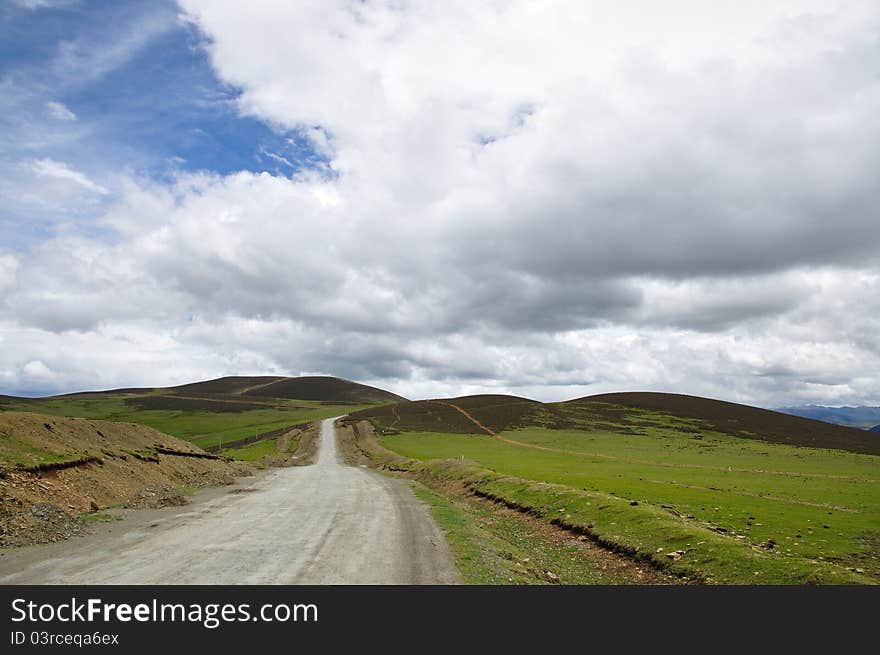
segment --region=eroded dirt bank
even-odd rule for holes
[[[61,540],[86,529],[75,517],[116,506],[155,507],[185,504],[187,494],[200,487],[231,484],[236,476],[250,473],[250,468],[206,453],[192,444],[141,425],[49,416],[23,412],[1,412],[0,417],[0,546],[17,546]]]

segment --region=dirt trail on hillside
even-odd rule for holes
[[[462,414],[466,418],[476,426],[487,434],[499,439],[503,439],[499,434],[483,424],[474,416],[464,409],[452,403],[441,401],[431,401],[433,402],[450,407]]]
[[[126,528],[54,544],[13,549],[0,556],[0,584],[153,584],[345,584],[432,584],[457,582],[458,576],[443,535],[404,480],[391,479],[362,468],[343,465],[338,458],[334,418],[322,422],[321,446],[316,465],[277,469],[222,491],[214,490],[185,508],[147,512],[145,520],[134,517]]]
[[[485,425],[471,413],[459,406],[452,403],[440,401],[432,401],[434,402],[451,407],[460,413],[482,431],[491,436],[501,441],[516,445],[551,451],[554,449],[518,441],[506,437]]]
[[[556,448],[512,439],[492,430],[463,408],[452,403],[440,401],[430,401],[455,409],[482,431],[491,436],[503,442],[522,447],[542,451],[575,456],[591,457],[626,462],[641,465],[647,465],[671,468],[697,469],[711,471],[765,474],[793,477],[848,480],[869,483],[877,483],[877,479],[807,472],[743,468],[727,466],[714,466],[665,462],[650,460],[643,460],[600,453]],[[826,507],[826,505],[779,498],[773,498],[777,500],[821,507]],[[827,506],[832,509],[839,509],[843,511],[856,511],[845,507]]]

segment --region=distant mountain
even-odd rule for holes
[[[870,432],[880,433],[880,425],[875,425],[874,427],[870,428]]]
[[[857,407],[830,407],[813,405],[781,408],[776,411],[796,416],[862,429],[870,429],[880,422],[880,407],[861,406]]]

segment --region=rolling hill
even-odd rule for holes
[[[52,415],[138,423],[192,442],[203,448],[213,449],[241,443],[245,439],[252,441],[285,428],[381,404],[401,402],[403,398],[393,393],[347,380],[330,377],[233,376],[164,388],[132,388],[74,393],[44,398],[0,397],[0,411],[27,411]]]
[[[869,432],[878,433],[880,433],[880,425],[877,425],[869,429]]]
[[[345,423],[353,425],[354,443],[365,459],[396,471],[408,471],[440,494],[470,494],[565,529],[610,548],[701,582],[735,584],[869,584],[880,581],[878,460],[880,435],[753,407],[692,396],[657,393],[601,394],[559,403],[543,403],[511,396],[474,396],[403,403],[353,412]]]
[[[334,377],[322,376],[283,378],[272,381],[267,384],[256,385],[241,392],[242,396],[261,398],[279,398],[348,403],[393,403],[405,401],[403,397],[378,388]]]
[[[740,404],[685,395],[660,393],[611,393],[581,399],[594,403],[606,403],[639,410],[699,421],[702,427],[741,437],[791,445],[821,448],[832,448],[867,454],[880,454],[880,441],[863,430],[856,429]]]
[[[558,403],[544,403],[514,396],[482,395],[409,402],[363,410],[352,415],[355,419],[368,419],[384,431],[425,431],[458,434],[483,434],[533,426],[553,429],[600,430],[625,434],[648,434],[653,427],[670,427],[682,433],[716,432],[738,437],[796,446],[836,449],[859,453],[880,454],[880,439],[865,431],[739,404],[685,395],[643,392],[602,394]]]
[[[211,395],[218,394],[224,395],[229,394],[240,394],[252,388],[276,382],[286,378],[279,376],[228,376],[210,380],[186,384],[168,388],[168,391],[180,394],[207,394]]]
[[[485,432],[480,424],[494,431],[532,424],[544,411],[544,405],[540,402],[519,397],[502,395],[477,395],[456,398],[412,401],[372,408],[351,414],[354,420],[369,419],[386,430],[415,431],[433,431],[460,434],[480,434]],[[476,418],[477,422],[469,418],[468,414]]]

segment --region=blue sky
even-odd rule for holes
[[[68,168],[81,172],[107,192],[87,206],[78,227],[87,230],[97,207],[114,202],[113,174],[124,170],[130,176],[165,180],[186,171],[210,171],[221,175],[241,170],[287,176],[324,163],[298,131],[277,129],[258,119],[240,115],[235,103],[240,92],[217,78],[207,58],[203,38],[191,24],[179,18],[179,10],[173,2],[92,0],[85,2],[59,2],[33,7],[7,2],[0,11],[0,88],[5,90],[0,128],[7,136],[0,138],[0,163],[8,172],[34,161],[63,162]],[[24,201],[6,198],[2,212],[3,232],[3,245],[19,248],[51,234],[61,213],[68,216],[77,207],[35,208]]]

